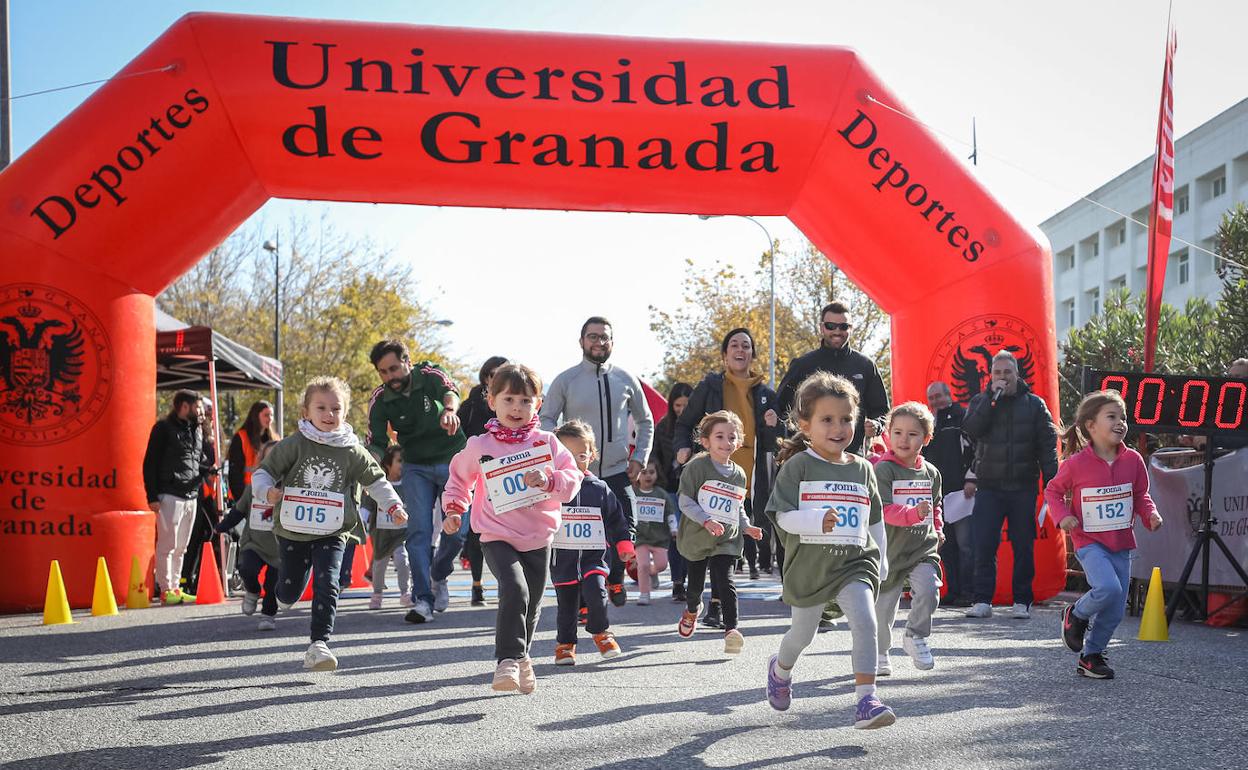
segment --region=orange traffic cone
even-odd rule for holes
[[[72,618],[58,561],[53,559],[50,564],[49,578],[47,587],[43,620],[43,625],[69,624],[74,622]]]
[[[93,594],[92,615],[97,616],[118,615],[119,613],[105,557],[101,556],[97,560],[97,567]]]
[[[215,604],[224,602],[224,594],[220,574],[216,564],[216,558],[210,542],[205,542],[203,546],[195,604],[200,605]]]
[[[371,548],[366,544],[358,544],[354,551],[352,573],[352,580],[349,588],[371,588],[371,582],[364,576],[371,566]]]
[[[144,609],[150,607],[150,590],[143,576],[138,557],[132,556],[129,584],[126,605],[127,609]]]

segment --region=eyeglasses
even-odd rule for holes
[[[851,330],[852,324],[850,323],[823,322],[823,328],[830,331],[840,330],[843,331]]]
[[[610,335],[606,334],[589,333],[584,336],[588,341],[592,342],[609,343],[612,339]]]
[[[574,455],[574,459],[578,461],[588,463],[592,458],[594,454],[587,452],[582,452]]]

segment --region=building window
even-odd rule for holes
[[[1109,285],[1111,292],[1116,292],[1122,289],[1126,288],[1126,279],[1125,275],[1112,280]]]
[[[1186,186],[1175,194],[1175,214],[1180,215],[1184,214],[1188,211],[1190,203],[1188,191]]]
[[[1069,249],[1058,254],[1058,259],[1059,271],[1062,272],[1068,271],[1074,268],[1075,264],[1075,257],[1073,249]]]
[[[1226,193],[1226,179],[1225,175],[1216,177],[1212,181],[1212,191],[1211,198],[1216,198]]]
[[[1099,287],[1088,292],[1088,296],[1090,311],[1090,317],[1094,317],[1100,315],[1101,311],[1101,297]]]
[[[1066,319],[1066,327],[1074,327],[1076,322],[1075,301],[1072,299],[1063,302],[1063,314]]]
[[[1189,253],[1183,250],[1177,257],[1176,261],[1177,265],[1178,283],[1181,285],[1187,284],[1190,279],[1190,266]]]
[[[1126,229],[1125,225],[1116,229],[1116,244],[1120,245],[1125,244],[1126,238]]]
[[[1091,251],[1090,255],[1093,259],[1099,256],[1099,240],[1092,240],[1091,243]]]

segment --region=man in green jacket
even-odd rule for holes
[[[413,607],[404,618],[409,622],[424,623],[432,620],[434,611],[444,611],[450,600],[445,578],[463,542],[462,535],[442,536],[437,559],[432,552],[434,504],[441,496],[448,478],[450,459],[467,444],[458,417],[459,394],[455,385],[441,368],[429,362],[412,364],[407,346],[400,340],[383,340],[373,347],[369,357],[383,383],[373,392],[369,405],[369,429],[365,444],[379,460],[389,442],[388,428],[394,431],[403,450],[402,478],[399,491],[408,514],[406,547],[411,573]]]

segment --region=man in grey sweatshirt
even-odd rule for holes
[[[589,469],[608,485],[617,498],[629,523],[630,537],[635,531],[635,516],[626,490],[646,463],[651,449],[653,433],[653,419],[639,381],[632,375],[607,363],[613,348],[612,326],[604,317],[590,317],[583,325],[580,336],[583,359],[579,364],[559,374],[550,385],[540,411],[542,429],[552,431],[564,421],[580,418],[592,427],[599,454],[598,459]],[[610,573],[608,577],[608,593],[615,606],[624,606],[626,599],[623,583],[624,566],[612,552]],[[629,420],[631,416],[636,433],[635,439],[630,435]]]

